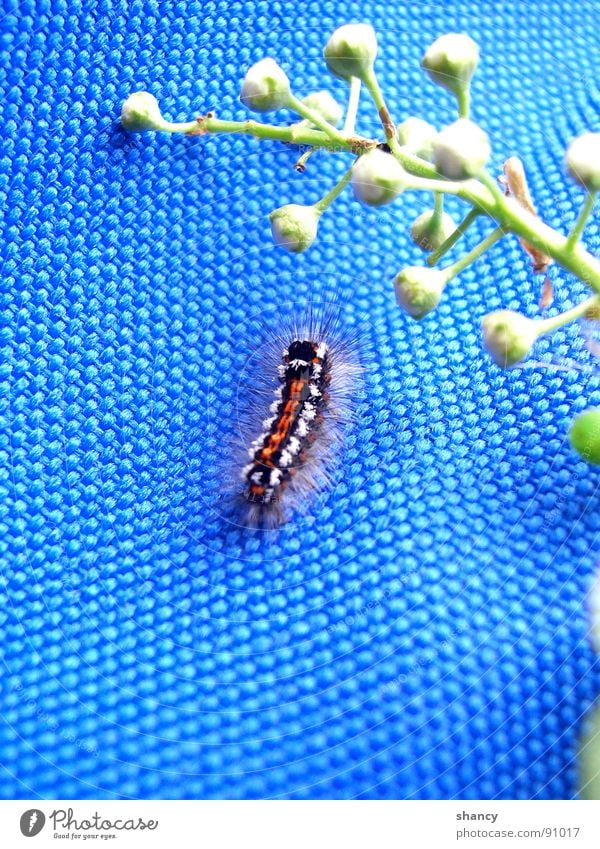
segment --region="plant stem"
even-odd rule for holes
[[[345,120],[342,132],[348,136],[354,135],[358,107],[361,88],[361,80],[356,77],[351,77],[350,82],[349,96]]]
[[[454,277],[465,268],[477,259],[489,248],[505,235],[506,231],[502,227],[498,227],[468,253],[444,270],[447,282]]]
[[[311,122],[323,132],[333,141],[337,144],[341,144],[345,145],[347,141],[347,137],[344,133],[337,130],[333,125],[328,122],[315,110],[308,107],[291,92],[288,97],[288,107]]]
[[[579,240],[583,232],[584,228],[591,213],[597,196],[597,191],[589,192],[582,206],[576,222],[567,238],[567,247],[570,248],[574,247]]]
[[[497,205],[502,206],[505,204],[505,199],[506,197],[500,188],[497,181],[490,175],[488,171],[484,169],[480,174],[479,178],[481,181],[488,189],[494,198]]]
[[[556,316],[541,320],[535,321],[539,329],[538,335],[546,334],[584,316],[588,310],[599,307],[600,299],[598,296],[592,296],[574,307]]]
[[[481,213],[478,208],[473,208],[454,231],[437,250],[431,253],[427,260],[427,265],[432,267],[445,255],[462,236],[470,226]]]
[[[414,178],[406,185],[406,190],[429,190],[436,194],[440,193],[442,194],[447,193],[448,194],[459,195],[463,189],[463,183],[459,181],[437,179],[433,179],[410,175]]]
[[[573,273],[600,294],[600,260],[584,249],[580,243],[569,247],[566,237],[558,233],[538,218],[519,205],[513,198],[505,197],[501,194],[498,199],[492,198],[479,181],[471,180],[464,182],[458,196],[476,206],[496,221],[504,230],[513,232],[550,256],[565,269]]]
[[[321,200],[314,204],[315,208],[321,215],[339,195],[349,182],[351,177],[353,166],[351,166],[333,189],[324,196]]]
[[[317,147],[326,147],[331,145],[331,138],[321,130],[297,124],[285,127],[261,123],[251,119],[242,122],[223,120],[217,118],[209,114],[198,118],[192,122],[168,125],[168,132],[181,132],[190,135],[229,133],[250,135],[256,138]],[[335,144],[341,150],[352,151],[354,139],[343,138]],[[363,139],[368,146],[370,140]],[[373,140],[373,147],[377,142]]]
[[[301,155],[295,164],[295,169],[300,172],[304,172],[306,169],[306,163],[311,155],[315,152],[316,148],[311,147]]]
[[[468,82],[465,87],[464,85],[457,94],[458,108],[460,118],[469,118],[470,110],[470,85]]]
[[[368,74],[365,76],[364,81],[377,109],[384,131],[386,138],[391,149],[393,150],[392,141],[396,141],[396,147],[399,149],[396,137],[396,128],[386,104],[377,79],[373,68],[371,67]]]
[[[600,294],[600,260],[585,250],[578,238],[592,207],[592,196],[588,197],[569,238],[557,232],[517,203],[514,198],[504,196],[494,180],[486,171],[479,178],[455,182],[441,179],[432,164],[402,149],[398,142],[377,82],[374,78],[365,82],[380,111],[380,117],[387,115],[386,132],[392,131],[387,138],[392,153],[409,173],[422,181],[410,187],[454,194],[475,207],[455,234],[436,252],[429,257],[428,264],[434,264],[454,243],[478,214],[486,214],[502,228],[513,233],[548,255],[566,270],[587,283],[596,293]],[[322,148],[331,147],[333,129],[337,150],[349,152],[363,151],[375,146],[377,141],[358,136],[349,137],[328,125],[329,132],[300,125],[281,127],[250,120],[241,122],[221,120],[209,113],[190,122],[164,124],[163,131],[200,135],[224,133],[246,134],[258,138]]]
[[[444,197],[443,193],[439,192],[434,192],[434,209],[433,214],[431,218],[431,226],[437,226],[440,222],[443,216],[444,202]]]

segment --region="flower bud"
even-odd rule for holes
[[[573,179],[589,191],[600,191],[600,133],[588,132],[576,138],[569,144],[566,154],[566,162],[568,170]]]
[[[439,173],[453,180],[462,180],[478,175],[486,164],[491,154],[491,149],[487,133],[476,124],[468,119],[461,118],[442,130],[433,142],[434,158],[435,167]]]
[[[265,58],[254,64],[247,72],[243,82],[240,97],[241,102],[248,108],[257,112],[265,112],[282,108],[287,106],[290,93],[290,85],[288,77],[280,66],[271,58]]]
[[[158,130],[162,129],[167,122],[162,117],[157,99],[151,94],[145,91],[141,91],[132,94],[124,101],[121,111],[121,123],[124,128],[131,131]]]
[[[371,74],[377,52],[377,39],[373,27],[367,24],[350,24],[339,27],[332,35],[324,48],[324,57],[329,69],[335,76],[345,79],[356,77],[363,80]]]
[[[334,126],[338,126],[342,119],[343,115],[343,109],[332,96],[328,91],[318,91],[310,94],[301,100],[303,104],[318,114],[321,118]]]
[[[273,211],[269,216],[271,225],[272,235],[275,244],[297,254],[309,248],[316,238],[320,214],[314,206],[288,204]]]
[[[445,273],[438,269],[416,266],[411,266],[400,271],[394,279],[394,284],[397,303],[412,317],[419,320],[434,309],[440,301],[446,281]]]
[[[433,161],[433,143],[438,134],[436,129],[425,120],[415,117],[410,117],[397,126],[397,135],[399,143],[406,148],[412,153],[428,161]]]
[[[571,445],[583,459],[592,464],[596,465],[600,465],[600,408],[590,408],[577,416],[573,421],[570,428],[569,435]]]
[[[410,230],[410,234],[414,242],[425,251],[430,252],[435,250],[440,247],[455,230],[456,226],[451,216],[444,211],[439,217],[434,210],[427,210],[415,219]]]
[[[583,720],[583,730],[579,745],[579,756],[578,760],[579,772],[579,794],[582,800],[600,800],[600,702],[596,701]]]
[[[374,148],[358,158],[353,166],[351,182],[355,198],[368,205],[378,206],[392,202],[408,185],[408,177],[407,173],[394,156],[379,149]]]
[[[484,346],[496,364],[503,368],[511,366],[519,362],[526,357],[538,336],[536,322],[517,312],[509,310],[501,310],[488,314],[483,318],[482,325]]]
[[[479,49],[477,45],[468,35],[451,33],[440,37],[430,45],[423,58],[421,64],[433,81],[457,95],[467,87],[477,66],[479,58]]]

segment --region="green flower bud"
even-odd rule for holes
[[[501,310],[488,314],[483,318],[482,325],[484,346],[496,364],[503,368],[511,366],[519,362],[526,357],[538,337],[536,322],[517,312],[509,310]]]
[[[572,422],[569,433],[570,442],[575,451],[585,460],[590,463],[596,465],[600,465],[600,408],[590,408],[577,416]]]
[[[410,117],[397,126],[397,135],[400,145],[404,146],[412,153],[428,161],[433,161],[433,143],[438,134],[436,129],[425,120],[415,117]]]
[[[583,730],[579,747],[579,795],[584,800],[600,800],[600,703],[596,703],[584,719]]]
[[[566,162],[568,170],[573,179],[589,191],[600,191],[600,133],[588,132],[576,138],[569,144],[566,154]]]
[[[443,271],[432,268],[416,266],[411,266],[400,271],[394,279],[394,284],[397,303],[413,318],[420,320],[437,306],[441,298],[446,282],[446,277]]]
[[[121,111],[121,125],[129,131],[162,130],[167,122],[162,117],[157,99],[147,91],[141,91],[132,94],[124,101]]]
[[[455,223],[451,216],[444,211],[441,216],[436,215],[435,210],[427,210],[416,218],[411,227],[410,233],[413,240],[417,245],[425,251],[430,252],[435,250],[441,246],[454,231],[456,227]]]
[[[477,45],[468,35],[451,33],[442,36],[432,43],[424,55],[421,64],[434,82],[458,95],[469,83],[477,66],[479,58],[479,49]]]
[[[328,91],[318,91],[310,94],[302,99],[302,102],[309,108],[319,114],[321,118],[334,126],[338,126],[342,119],[344,112],[342,107],[332,96]]]
[[[282,68],[271,58],[265,58],[254,64],[247,72],[243,82],[240,97],[241,102],[248,108],[257,112],[265,112],[286,107],[290,96],[290,82]]]
[[[486,164],[491,154],[490,142],[486,132],[473,122],[465,118],[461,118],[442,130],[433,142],[434,158],[435,167],[439,173],[453,180],[462,180],[478,175]]]
[[[348,79],[353,76],[363,80],[371,74],[377,53],[377,39],[373,27],[367,24],[349,24],[339,27],[332,35],[324,48],[324,57],[330,71],[336,76],[344,79]]]
[[[288,204],[273,211],[269,216],[271,225],[272,235],[275,244],[291,252],[298,253],[306,250],[316,239],[320,214],[314,206]]]
[[[394,156],[379,149],[374,148],[358,158],[353,166],[351,182],[355,198],[368,205],[379,206],[392,202],[409,184],[407,173]]]

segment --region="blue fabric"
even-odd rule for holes
[[[453,118],[452,99],[423,76],[418,60],[431,40],[446,31],[467,31],[481,46],[483,60],[473,87],[474,116],[493,136],[495,172],[510,153],[523,157],[541,215],[565,230],[574,220],[582,194],[563,175],[562,152],[574,134],[599,127],[597,7],[591,2],[425,4],[421,3],[241,2],[86,2],[6,0],[2,24],[0,204],[3,218],[1,305],[0,585],[1,797],[333,798],[565,798],[576,791],[576,743],[582,715],[600,690],[600,671],[588,644],[584,598],[592,574],[598,529],[598,471],[576,460],[566,436],[571,417],[598,399],[597,375],[579,328],[571,327],[538,344],[533,359],[561,365],[573,360],[592,369],[531,367],[501,373],[481,351],[479,324],[484,312],[504,306],[537,315],[541,283],[515,239],[509,236],[451,284],[436,314],[417,325],[396,308],[391,281],[401,266],[423,262],[406,229],[429,200],[412,192],[378,212],[360,208],[347,193],[322,220],[318,242],[305,255],[291,256],[271,244],[267,214],[282,202],[314,202],[344,172],[347,156],[317,154],[303,176],[294,172],[295,150],[242,137],[193,138],[125,134],[118,126],[120,103],[142,87],[156,94],[167,117],[184,120],[212,108],[222,117],[243,119],[239,84],[250,63],[271,54],[285,67],[299,96],[324,87],[343,100],[344,84],[329,77],[320,57],[327,36],[342,22],[368,20],[380,34],[379,76],[397,122],[412,113],[442,125]],[[239,358],[231,339],[249,313],[308,295],[342,300],[374,346],[368,401],[359,404],[359,423],[349,431],[339,483],[318,502],[317,522],[294,521],[272,537],[233,534],[209,513],[203,493],[203,471],[221,452],[206,436],[206,422],[218,415],[224,438],[232,430]],[[585,286],[554,268],[555,310],[577,303]],[[378,131],[366,98],[358,119],[365,134]],[[589,247],[599,249],[597,218],[585,232]],[[483,222],[465,240],[472,246],[487,229]]]

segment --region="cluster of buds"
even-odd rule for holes
[[[434,205],[420,214],[410,227],[410,235],[416,245],[427,254],[425,265],[412,265],[399,271],[392,282],[398,305],[413,319],[422,320],[435,310],[449,281],[507,233],[514,233],[534,261],[533,273],[542,272],[553,261],[588,282],[595,296],[557,317],[531,319],[513,310],[500,310],[484,316],[482,324],[483,345],[495,363],[502,368],[514,367],[527,357],[539,337],[600,307],[600,263],[585,250],[579,241],[600,187],[600,133],[586,133],[573,140],[566,151],[566,171],[587,193],[582,209],[570,233],[565,236],[550,229],[537,218],[520,161],[514,157],[505,192],[487,170],[492,148],[486,131],[470,118],[471,81],[479,62],[479,46],[466,34],[450,33],[435,40],[424,53],[420,66],[432,81],[456,99],[457,119],[440,129],[413,115],[394,124],[374,72],[379,47],[374,29],[365,23],[340,26],[327,41],[322,55],[329,72],[348,83],[348,101],[345,112],[330,94],[320,90],[300,99],[294,93],[288,76],[273,57],[262,58],[248,70],[241,85],[240,100],[249,110],[261,114],[286,109],[299,117],[287,129],[255,121],[221,121],[211,112],[192,121],[176,123],[164,119],[155,97],[147,92],[133,93],[122,106],[122,126],[131,131],[149,130],[204,135],[209,133],[238,132],[299,144],[308,148],[295,166],[302,172],[313,150],[333,146],[354,156],[349,168],[337,185],[313,204],[288,203],[270,213],[272,239],[277,246],[293,253],[305,252],[316,242],[320,218],[348,185],[356,201],[373,208],[388,205],[409,189],[431,193]],[[488,217],[497,228],[457,261],[440,269],[438,262],[459,240],[475,219]],[[377,110],[384,133],[384,141],[358,136],[355,125],[361,87],[366,89]],[[589,439],[590,417],[575,421],[570,438],[575,449],[590,462],[600,464],[600,440]],[[470,203],[472,209],[458,226],[442,206],[448,193]]]

